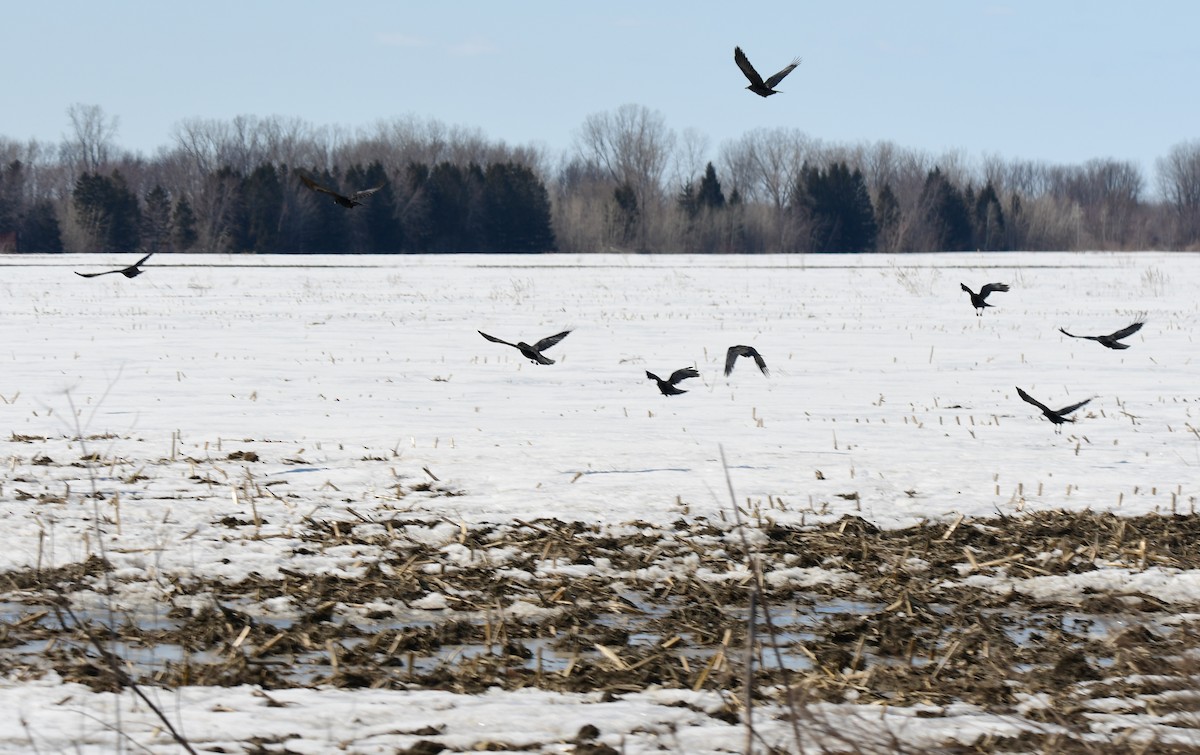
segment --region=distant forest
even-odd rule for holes
[[[1138,165],[1104,157],[1071,166],[992,157],[972,160],[956,152],[933,155],[887,142],[835,145],[811,138],[798,129],[760,129],[719,145],[714,157],[706,137],[694,130],[672,131],[659,113],[635,104],[587,117],[565,154],[489,140],[481,131],[414,118],[382,122],[354,132],[282,117],[241,116],[230,120],[189,119],[176,125],[171,143],[150,156],[122,151],[117,144],[118,122],[96,105],[68,107],[66,136],[59,142],[0,140],[0,252],[208,252],[307,253],[501,252],[905,252],[983,250],[1200,250],[1200,139],[1176,145],[1156,162],[1156,193],[1151,195]],[[300,183],[298,173],[344,194],[384,184],[358,208],[346,209]]]

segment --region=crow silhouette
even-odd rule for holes
[[[787,66],[769,78],[765,82],[751,64],[740,47],[735,47],[734,60],[751,84],[745,88],[764,98],[777,93],[776,86],[793,70],[800,64],[801,58],[797,57]]]
[[[542,352],[558,343],[572,331],[564,331],[540,340],[531,346],[525,342],[511,343],[479,331],[476,331],[487,340],[516,348],[526,357],[535,363],[547,365],[554,364],[555,360],[546,357]]]
[[[318,183],[309,177],[301,173],[297,173],[300,180],[305,186],[314,191],[331,195],[334,202],[348,209],[361,205],[361,200],[366,198],[383,188],[385,184],[381,184],[373,188],[358,191],[348,196],[343,195]]]
[[[1090,398],[1078,403],[1056,410],[1052,410],[1044,404],[1035,399],[1019,387],[1015,388],[1019,396],[1026,402],[1040,409],[1047,419],[1048,419],[1057,426],[1067,422],[1074,422],[1075,420],[1064,416],[1081,408],[1090,402]]]
[[[1093,340],[1110,349],[1114,349],[1121,350],[1129,348],[1128,344],[1120,343],[1119,341],[1139,331],[1144,326],[1144,320],[1139,319],[1130,325],[1126,327],[1107,335],[1095,336],[1082,336],[1071,334],[1060,327],[1059,331],[1068,336],[1074,338]]]
[[[750,346],[742,345],[736,345],[728,348],[726,358],[724,374],[728,376],[731,374],[738,358],[743,356],[752,357],[760,370],[763,374],[769,376],[769,371],[763,358],[756,349]]]
[[[993,283],[985,284],[980,290],[978,294],[972,292],[970,288],[965,285],[960,283],[961,288],[970,295],[971,305],[977,309],[977,316],[981,316],[985,307],[992,307],[993,305],[985,303],[986,298],[993,292],[1005,292],[1009,291],[1009,286],[1001,283]]]
[[[695,367],[690,367],[677,370],[671,374],[667,380],[663,380],[653,373],[646,371],[647,378],[654,380],[662,394],[668,396],[686,393],[687,391],[677,388],[675,385],[685,379],[699,377],[699,373]]]
[[[143,264],[152,256],[153,252],[147,254],[134,264],[124,268],[94,273],[81,273],[76,271],[76,275],[87,278],[91,278],[108,274],[119,273],[123,275],[127,278],[133,278],[145,272],[139,268]]]

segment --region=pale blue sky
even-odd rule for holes
[[[759,127],[794,127],[829,143],[885,140],[935,153],[958,148],[974,159],[987,154],[1071,164],[1098,157],[1134,160],[1153,184],[1153,161],[1178,142],[1200,138],[1200,2],[1189,0],[1131,2],[1028,0],[919,0],[876,2],[551,2],[434,2],[207,0],[200,2],[149,0],[3,2],[4,42],[0,49],[5,84],[0,107],[0,136],[56,141],[67,131],[66,108],[72,103],[96,104],[119,119],[118,144],[148,154],[170,143],[172,125],[188,117],[229,119],[239,114],[297,116],[318,125],[362,126],[409,114],[480,128],[487,137],[566,150],[585,116],[635,102],[661,112],[672,129],[694,128],[709,136],[713,158],[721,142]],[[744,90],[746,82],[732,61],[732,47],[740,44],[764,76],[800,55],[805,61],[780,86],[784,93],[764,100]]]

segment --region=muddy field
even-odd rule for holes
[[[385,554],[350,578],[284,572],[282,579],[250,578],[237,583],[170,577],[157,611],[133,613],[78,607],[121,587],[103,557],[56,569],[7,572],[0,628],[4,675],[29,679],[53,669],[64,679],[111,691],[137,684],[163,686],[256,684],[265,691],[321,685],[345,688],[441,689],[474,694],[492,687],[604,692],[614,697],[655,687],[723,690],[728,705],[715,715],[739,722],[749,678],[754,700],[802,705],[822,700],[923,708],[925,716],[961,702],[1053,727],[1053,733],[1026,736],[1024,742],[979,741],[978,749],[1089,748],[1067,732],[1092,733],[1095,712],[1155,718],[1162,726],[1188,728],[1199,725],[1200,617],[1144,593],[1080,589],[1074,597],[1039,596],[1036,581],[1114,570],[1190,570],[1200,568],[1199,517],[1045,513],[881,531],[855,516],[812,527],[770,525],[770,502],[757,502],[740,512],[745,528],[726,521],[683,521],[667,528],[636,522],[606,527],[553,519],[475,526],[410,518],[309,519],[293,556],[365,545]],[[262,523],[230,517],[218,523],[252,539]],[[757,593],[752,651],[746,654],[750,593]],[[1143,720],[1131,751],[1147,747]],[[1108,728],[1109,745],[1120,745],[1121,729]],[[1171,751],[1165,738],[1150,750]]]

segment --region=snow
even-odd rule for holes
[[[1193,363],[1200,255],[1147,253],[764,256],[621,255],[320,257],[154,255],[139,278],[81,279],[70,272],[124,263],[122,255],[0,257],[0,311],[6,330],[0,388],[7,473],[0,480],[0,518],[6,527],[0,570],[76,563],[97,552],[96,517],[108,518],[103,544],[124,583],[116,596],[92,596],[135,612],[153,605],[166,576],[228,581],[293,572],[357,575],[372,555],[372,546],[331,547],[284,563],[297,531],[313,516],[366,527],[356,514],[407,512],[415,521],[392,535],[437,546],[464,564],[479,556],[457,542],[464,524],[558,517],[622,529],[722,517],[728,506],[722,449],[737,497],[759,522],[811,523],[853,514],[886,528],[1051,509],[1112,511],[1126,515],[1193,511],[1200,488],[1200,393]],[[462,750],[490,741],[566,752],[581,725],[596,724],[603,742],[624,751],[734,752],[742,748],[743,730],[697,712],[720,705],[717,695],[664,689],[614,700],[533,690],[465,696],[446,692],[318,689],[262,692],[253,688],[190,688],[155,692],[192,742],[232,750],[251,737],[281,737],[291,752],[392,752],[427,737]],[[0,681],[0,752],[113,750],[116,724],[151,752],[175,751],[141,703],[52,679]],[[1017,733],[1021,722],[964,709],[929,718],[849,704],[820,707],[839,726],[901,735],[912,745]],[[970,576],[964,583],[1041,595],[1082,594],[1101,578],[1182,606],[1200,603],[1200,575],[1153,568],[1027,579]],[[532,342],[567,328],[574,332],[546,353],[559,362],[543,367],[475,332]],[[1095,396],[1061,434],[1015,394],[1018,385],[1054,408]],[[1108,334],[1142,312],[1148,324],[1119,352],[1057,332]],[[681,396],[663,397],[643,372],[663,374],[691,364],[702,372]],[[1012,285],[978,318],[960,288],[994,281]],[[725,348],[738,343],[756,346],[772,371],[766,378],[745,358],[724,378]],[[777,571],[771,579],[807,585],[843,579],[837,570]],[[395,494],[397,482],[435,479],[457,495]],[[606,566],[544,562],[540,569],[585,577],[606,575]],[[788,731],[768,710],[759,716],[768,741],[786,741]],[[257,523],[254,536],[216,523],[226,516]],[[240,496],[241,486],[264,486],[278,496]],[[80,457],[98,452],[94,482]],[[426,608],[445,608],[447,595],[429,594]],[[261,462],[228,459],[233,451],[255,452]],[[438,737],[407,734],[427,726],[444,727]],[[500,566],[513,554],[500,548],[487,554]]]

